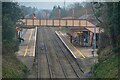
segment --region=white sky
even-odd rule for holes
[[[39,9],[52,9],[53,7],[53,6],[57,5],[55,6],[60,5],[62,8],[64,6],[64,2],[19,2],[20,5],[24,5],[28,7],[31,6],[31,7],[35,7]],[[66,4],[65,2],[66,6],[70,4],[72,4],[72,2],[66,2]]]
[[[82,2],[86,0],[83,0],[13,0],[18,2],[21,4],[19,5],[24,5],[28,7],[31,6],[31,7],[35,7],[39,9],[52,9],[54,5],[60,5],[62,8],[64,5],[64,1],[65,1],[65,7],[68,7],[66,6],[75,2]]]

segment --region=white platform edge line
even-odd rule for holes
[[[67,48],[72,54],[74,57],[75,58],[77,58],[71,50],[66,44],[60,36],[56,30],[55,32],[57,35]]]
[[[36,44],[37,32],[37,26],[35,29],[35,36],[34,47],[33,56],[35,56],[35,48]]]

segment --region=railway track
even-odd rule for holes
[[[66,78],[64,79],[71,78],[81,78],[81,76],[82,74],[80,69],[75,60],[69,52],[62,43],[56,35],[53,29],[52,28],[48,28],[42,27],[38,29],[37,41],[36,48],[36,63],[37,61],[36,72],[37,78],[52,78],[50,79],[57,78]]]
[[[45,41],[44,43],[45,40],[43,38],[44,47],[43,45],[45,52],[47,61],[49,70],[50,78],[53,78],[52,68],[51,64],[52,66],[51,62],[47,48]],[[43,35],[42,38],[44,37]],[[42,33],[43,33],[43,32],[42,31]]]
[[[50,37],[49,38],[51,39],[51,43],[55,46],[53,46],[54,50],[56,50],[56,53],[55,53],[61,66],[65,76],[65,78],[71,78],[69,77],[73,78],[77,78],[77,77],[74,73],[71,67],[70,66],[70,65],[67,61],[65,57],[62,55],[61,56],[62,53],[58,46],[55,44],[52,36],[53,36],[52,32],[50,31],[48,31],[50,30],[46,28],[48,33],[51,33]]]
[[[59,59],[60,59],[58,53],[57,55],[57,51],[56,51],[54,55],[56,55],[58,61],[64,74],[65,78],[67,78],[68,77],[65,69],[63,64],[62,63]],[[48,36],[47,36],[52,42],[51,35],[52,35],[51,33],[50,37]],[[50,33],[52,32],[48,32],[50,31],[46,29],[46,33]],[[54,50],[57,50],[55,47],[56,46],[53,46]]]
[[[58,43],[58,45],[61,49],[63,53],[63,54],[66,58],[70,64],[76,74],[78,78],[82,78],[83,76],[83,72],[78,63],[72,55],[72,54],[69,53],[67,49],[63,48],[64,45],[59,43],[62,42],[60,40],[55,33],[55,30],[53,30],[53,28],[50,29],[52,32],[53,33],[55,34],[53,34],[55,38],[54,39],[56,43],[57,45]]]
[[[53,44],[54,44],[54,49],[56,49],[58,54],[56,54],[60,61],[59,61],[61,65],[63,68],[64,72],[65,72],[65,76],[68,78],[72,77],[73,78],[74,77],[74,78],[78,77],[76,78],[81,78],[81,74],[80,71],[81,73],[79,66],[78,68],[78,64],[77,66],[76,63],[74,59],[65,48],[64,45],[59,44],[61,43],[61,42],[57,36],[55,34],[54,30],[53,30],[49,28],[50,29],[46,28],[49,30],[47,30],[49,34],[51,31],[52,34],[50,36],[51,39]],[[66,63],[66,65],[65,64],[64,66],[65,62],[61,60],[61,59],[65,58]],[[67,65],[70,64],[69,65],[67,68],[69,68],[66,70],[64,67]],[[66,74],[67,70],[69,69],[72,70],[71,72],[69,71],[69,73],[67,73]],[[73,76],[73,73],[72,75],[68,74],[70,73],[72,73],[72,72],[76,74]],[[54,36],[54,38],[51,37]],[[65,54],[66,52],[67,54],[68,55]],[[70,66],[72,67],[70,68],[69,66]],[[70,55],[69,57],[67,56]],[[72,62],[71,63],[71,61],[72,61]],[[76,75],[77,76],[75,76],[75,75]]]
[[[37,54],[37,78],[52,78],[51,66],[49,65],[51,64],[50,61],[47,50],[46,45],[44,41],[43,35],[43,31],[39,29],[38,33],[38,37],[36,38],[41,38],[39,40],[41,41],[37,41],[37,52],[36,50]]]
[[[49,40],[48,35],[45,28],[43,28],[41,29],[42,33],[40,33],[45,35],[43,36],[42,37],[45,45],[45,49],[47,54],[47,59],[50,65],[47,65],[51,67],[50,68],[48,67],[49,68],[49,72],[52,76],[49,77],[52,78],[64,78],[66,77],[62,74],[64,74],[62,69],[58,61],[58,59],[55,54],[55,49],[54,51],[53,46],[50,42],[50,38]],[[51,35],[51,34],[50,33],[50,35]]]

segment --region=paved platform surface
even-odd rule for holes
[[[19,50],[16,54],[18,58],[19,59],[27,66],[29,71],[34,71],[32,70],[33,68],[34,59],[35,55],[35,51],[36,39],[36,29],[26,29],[28,30],[23,30],[23,32],[22,33],[24,34],[22,34],[24,39],[26,41],[23,41],[20,43]],[[34,78],[33,74],[32,73],[31,77]]]
[[[97,56],[99,55],[95,54],[94,56],[94,58],[91,52],[93,50],[90,48],[83,48],[76,46],[71,43],[70,42],[68,38],[69,38],[66,34],[59,31],[56,31],[56,33],[61,40],[71,53],[73,56],[78,62],[81,68],[86,75],[89,71],[90,72],[91,69],[93,64],[96,63],[97,63]]]

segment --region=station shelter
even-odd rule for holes
[[[70,36],[70,34],[73,38],[73,42],[75,42],[81,46],[84,47],[92,47],[93,43],[94,31],[94,27],[88,27],[90,28],[86,27],[82,27],[81,28],[79,27],[78,27],[74,28],[76,27],[71,27],[67,34]],[[103,32],[103,29],[101,29],[98,27],[96,27],[96,45],[97,43],[96,47],[98,47],[99,42],[99,38],[101,37],[99,37],[101,32]]]

